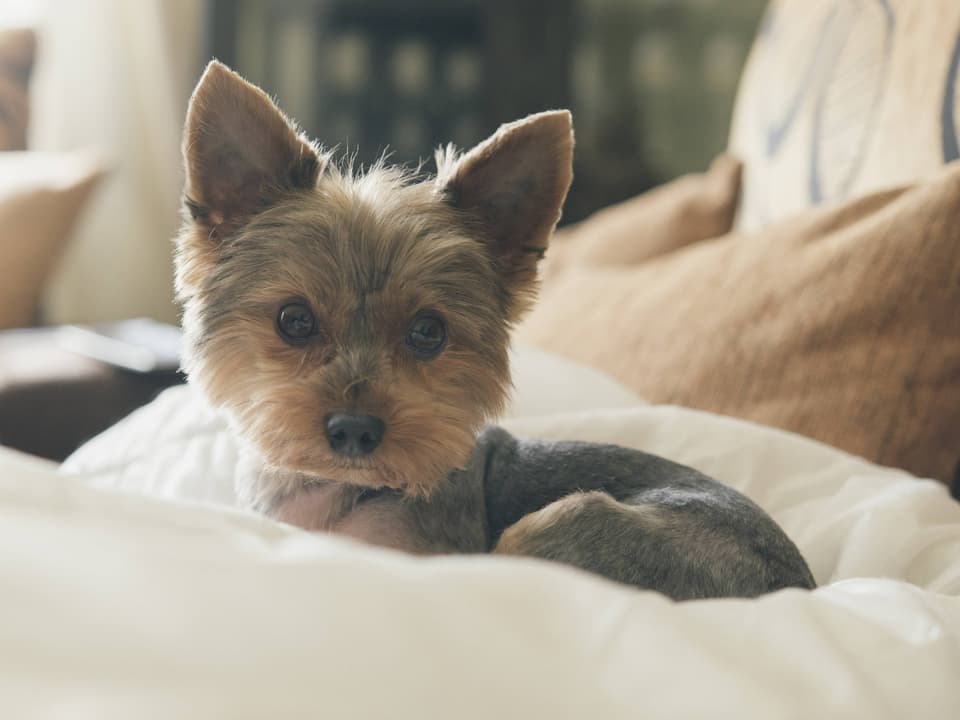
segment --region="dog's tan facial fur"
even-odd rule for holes
[[[420,182],[400,169],[378,166],[363,174],[341,169],[299,133],[264,94],[218,63],[209,65],[191,100],[184,137],[187,218],[177,241],[177,291],[183,306],[187,346],[185,368],[216,405],[224,406],[269,467],[357,485],[398,487],[422,496],[465,460],[484,421],[501,411],[509,388],[508,333],[535,289],[536,263],[556,222],[571,176],[572,133],[567,112],[545,113],[508,126],[461,158],[450,149],[438,153],[439,178]],[[324,435],[324,417],[340,411],[380,417],[386,427],[381,444],[368,456],[354,460],[332,452]],[[433,360],[418,359],[404,341],[413,318],[426,310],[446,321],[447,345]],[[317,321],[317,333],[302,347],[289,345],[278,335],[275,324],[279,308],[293,300],[309,305]]]

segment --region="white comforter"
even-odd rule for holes
[[[520,435],[619,442],[686,462],[744,491],[771,512],[798,544],[822,587],[813,593],[787,591],[752,601],[706,601],[677,604],[566,568],[529,560],[485,557],[415,558],[302,532],[214,504],[231,502],[236,447],[221,418],[184,388],[173,390],[82,449],[59,474],[48,464],[0,451],[0,716],[7,718],[598,718],[960,718],[960,508],[938,484],[872,465],[797,436],[679,408],[646,406],[602,377],[536,353],[519,353],[519,395],[508,428]]]

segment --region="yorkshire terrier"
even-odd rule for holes
[[[238,478],[239,495],[249,507],[306,529],[342,533],[367,542],[417,553],[486,552],[526,555],[562,562],[679,599],[722,596],[753,596],[787,587],[813,588],[815,581],[796,547],[770,517],[741,494],[687,467],[644,453],[604,444],[527,442],[484,424],[502,412],[510,385],[508,351],[511,329],[535,296],[538,261],[545,253],[572,178],[573,127],[567,111],[544,112],[501,127],[493,136],[461,156],[451,146],[438,151],[436,178],[379,163],[363,172],[339,165],[298,131],[265,94],[217,61],[207,67],[190,101],[183,142],[186,177],[184,225],[177,239],[176,280],[187,344],[184,368],[213,404],[223,408],[250,449],[257,469]]]

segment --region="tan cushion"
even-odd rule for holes
[[[19,152],[0,154],[0,329],[25,325],[36,319],[37,306],[43,285],[67,241],[77,216],[99,177],[99,171],[90,159],[80,155]]]
[[[715,158],[707,172],[685,176],[628,200],[596,212],[584,221],[561,229],[554,235],[543,269],[543,277],[548,278],[568,267],[583,265],[609,265],[634,264],[693,243],[727,233],[731,228],[736,210],[740,181],[741,163],[731,155],[724,154]]]
[[[517,332],[518,339],[603,370],[650,401],[685,405],[739,417],[801,433],[873,460],[947,481],[960,457],[960,164],[954,162],[935,179],[913,187],[874,194],[835,207],[813,210],[754,234],[735,234],[698,244],[632,268],[581,268],[548,281],[533,312]]]
[[[772,0],[742,76],[734,111],[729,147],[745,164],[742,209],[737,221],[739,229],[754,229],[823,202],[841,200],[927,178],[944,164],[959,157],[960,120],[960,3],[955,0],[890,0],[863,2],[838,2],[834,0]]]
[[[26,148],[29,108],[28,85],[33,66],[35,51],[35,37],[32,31],[24,29],[0,29],[0,150],[22,150]]]

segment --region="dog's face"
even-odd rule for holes
[[[438,153],[438,178],[419,182],[396,168],[377,167],[361,175],[339,169],[300,135],[262,92],[215,62],[208,67],[191,100],[184,138],[187,217],[177,242],[177,291],[183,306],[188,346],[185,368],[214,404],[227,408],[239,429],[272,467],[326,479],[424,494],[467,457],[479,426],[502,409],[510,384],[507,356],[510,329],[533,295],[537,261],[545,249],[571,179],[572,136],[568,112],[544,113],[506,127],[462,158],[449,151]]]

